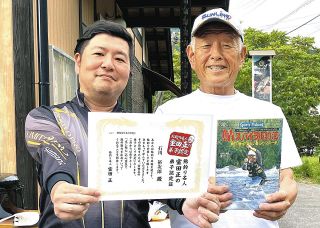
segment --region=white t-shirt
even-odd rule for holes
[[[213,115],[215,119],[248,119],[271,118],[283,118],[282,148],[281,153],[281,169],[298,166],[302,164],[301,160],[299,155],[288,124],[286,119],[280,107],[268,102],[263,101],[244,95],[238,91],[233,95],[223,96],[204,93],[199,90],[197,90],[192,93],[182,97],[171,100],[158,107],[156,114],[166,113],[167,114],[202,114]],[[255,217],[252,210],[230,210],[219,215],[219,221],[214,223],[214,227],[223,228],[233,227],[240,228],[261,227],[265,228],[278,227],[278,223],[275,221],[271,221]],[[175,211],[170,211],[171,228],[191,228],[196,227]]]

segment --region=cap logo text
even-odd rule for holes
[[[201,19],[204,20],[206,18],[210,17],[214,17],[221,18],[225,20],[229,20],[231,19],[231,15],[223,13],[223,11],[220,11],[220,13],[216,12],[211,13],[207,13],[203,14]]]

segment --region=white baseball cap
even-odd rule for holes
[[[250,150],[249,151],[247,155],[250,156],[256,156],[256,153],[254,151]]]
[[[217,8],[205,12],[200,15],[195,19],[191,33],[191,36],[195,36],[194,35],[198,29],[209,22],[216,21],[218,21],[226,24],[235,30],[236,33],[240,35],[240,36],[243,42],[244,38],[244,34],[243,31],[241,27],[240,21],[235,18],[229,13],[223,9],[221,8]]]

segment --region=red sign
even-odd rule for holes
[[[173,132],[170,134],[170,138],[169,140],[167,153],[170,155],[172,155],[182,157],[187,157],[190,155],[192,144],[194,141],[194,136],[190,134],[183,133],[177,132]]]

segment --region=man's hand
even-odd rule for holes
[[[218,221],[218,217],[220,209],[223,209],[231,204],[232,195],[229,191],[228,186],[215,186],[215,177],[210,177],[208,186],[207,193],[203,194],[202,196],[195,199],[186,199],[183,205],[182,209],[185,217],[194,224],[200,227],[204,228],[208,227],[212,227],[211,223]]]
[[[233,196],[231,192],[229,192],[229,187],[225,185],[221,186],[217,186],[213,184],[215,182],[211,182],[211,183],[208,188],[208,192],[215,195],[218,199],[220,203],[220,209],[222,210],[224,209],[232,203],[231,201]]]
[[[88,210],[90,203],[94,203],[99,201],[100,194],[97,190],[72,184],[62,181],[55,183],[52,189],[50,194],[51,198],[54,208],[55,215],[59,218],[63,220],[73,220],[82,218]]]
[[[285,169],[281,170],[280,177],[280,188],[279,192],[274,193],[267,196],[267,203],[260,204],[259,209],[254,212],[254,216],[274,221],[279,219],[285,215],[287,211],[294,202],[296,198],[298,189],[297,190],[297,185],[293,178],[293,173],[291,169]]]
[[[202,228],[210,228],[212,227],[211,223],[218,221],[218,217],[220,209],[220,204],[218,198],[215,194],[213,194],[206,192],[208,193],[204,193],[202,196],[195,198],[190,198],[186,199],[182,207],[182,210],[184,215],[189,221],[198,226]]]
[[[267,196],[267,203],[264,203],[260,204],[259,209],[254,212],[254,216],[265,219],[274,221],[280,219],[287,211],[291,205],[289,201],[287,200],[288,194],[284,191],[281,191],[274,193]]]

